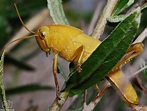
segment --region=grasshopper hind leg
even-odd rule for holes
[[[120,68],[120,67],[134,58],[138,55],[143,51],[143,47],[144,45],[140,42],[138,43],[132,44],[128,50],[127,51],[125,55],[117,64],[112,70],[116,70]]]
[[[106,77],[107,79],[120,93],[123,99],[128,106],[133,106],[138,104],[138,97],[136,92],[129,80],[125,76],[121,70],[120,67],[124,64],[132,59],[138,55],[143,51],[143,44],[141,43],[138,43],[131,45],[129,49],[127,51],[125,55],[117,64],[112,70]]]

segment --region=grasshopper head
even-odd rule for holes
[[[20,15],[17,7],[15,3],[14,4],[15,8],[18,16],[20,20],[20,21],[24,27],[27,31],[33,34],[34,35],[28,36],[24,36],[20,38],[14,40],[5,45],[4,49],[2,50],[7,49],[5,48],[14,42],[18,41],[19,40],[23,40],[23,39],[35,37],[38,44],[43,51],[46,52],[47,55],[50,51],[49,44],[48,43],[49,39],[48,41],[49,37],[49,28],[47,26],[43,26],[40,28],[39,29],[36,33],[27,28],[22,19]]]
[[[50,53],[49,42],[48,44],[49,39],[48,41],[49,37],[49,27],[45,26],[41,26],[43,27],[40,27],[37,31],[35,35],[36,35],[36,40],[41,49],[45,52],[46,52],[46,54]]]

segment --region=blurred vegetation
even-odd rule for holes
[[[43,8],[46,7],[46,1],[38,0],[34,4],[33,0],[23,0],[19,1],[9,0],[1,0],[0,3],[1,4],[0,9],[0,30],[4,33],[0,33],[0,49],[1,51],[4,46],[13,36],[19,30],[22,25],[19,19],[13,4],[16,3],[18,7],[19,11],[20,14],[23,19],[24,22],[29,19],[32,15],[36,13]],[[12,64],[22,69],[27,70],[32,70],[34,69],[33,66],[30,66],[21,60],[18,59],[9,54],[6,54],[6,61],[4,62]],[[22,47],[25,47],[25,43],[26,45],[28,42],[28,40],[24,40],[12,49],[11,52],[13,52],[17,50]]]
[[[12,36],[22,25],[19,20],[15,9],[13,5],[15,2],[19,8],[19,11],[24,21],[30,17],[33,13],[37,13],[37,11],[38,11],[44,7],[46,6],[46,1],[38,0],[37,0],[34,5],[34,1],[32,0],[23,0],[19,1],[9,0],[1,0],[0,3],[0,28],[1,32],[2,32],[4,33],[0,33],[0,40],[1,38],[0,45],[0,49],[4,48],[3,47]],[[21,9],[20,7],[21,5]]]

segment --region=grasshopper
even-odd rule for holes
[[[58,55],[59,55],[66,60],[75,64],[78,71],[79,71],[79,75],[81,70],[80,65],[85,62],[88,58],[99,45],[100,45],[101,41],[93,38],[83,33],[82,30],[78,29],[74,27],[63,25],[59,24],[57,25],[53,24],[55,25],[44,26],[40,27],[36,33],[36,40],[41,49],[47,54],[52,50],[54,54],[53,70],[57,92],[59,91],[59,87],[56,75],[57,71],[57,69]],[[130,54],[130,55],[123,58],[118,63],[107,76],[108,80],[112,83],[113,83],[113,87],[115,84],[115,87],[119,89],[125,101],[131,100],[130,101],[129,103],[138,104],[138,100],[137,95],[134,89],[129,81],[127,81],[124,83],[123,84],[123,80],[126,80],[121,70],[120,69],[121,66],[139,54],[143,51],[143,44],[141,43],[137,43],[132,45],[131,46],[126,53],[126,55]],[[131,90],[131,94],[130,96],[130,92]],[[131,98],[132,96],[133,94],[133,98]],[[129,89],[130,91],[127,90]]]
[[[59,92],[60,90],[57,77],[57,69],[58,59],[58,55],[65,59],[66,60],[74,63],[79,74],[82,69],[80,67],[89,57],[101,43],[101,41],[97,39],[93,38],[88,35],[84,34],[83,31],[77,28],[71,26],[67,26],[62,24],[54,24],[46,26],[42,26],[35,32],[29,30],[24,24],[20,16],[17,8],[15,4],[16,11],[21,22],[26,29],[27,30],[33,34],[32,36],[28,36],[22,37],[11,42],[6,45],[5,47],[14,42],[18,40],[21,40],[27,38],[35,37],[38,44],[41,49],[45,52],[47,56],[52,51],[54,53],[53,66],[53,72],[56,88],[56,93],[57,97],[59,96]],[[122,80],[126,80],[124,75],[120,68],[121,66],[135,57],[143,51],[143,44],[141,43],[137,43],[132,45],[131,46],[126,53],[127,56],[124,56],[106,77],[114,87],[118,89],[122,96],[122,97],[127,104],[131,106],[138,104],[138,98],[136,92],[129,81],[128,80],[124,82]]]

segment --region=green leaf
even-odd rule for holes
[[[147,8],[147,3],[145,3],[141,8],[141,10],[143,10]]]
[[[3,69],[4,57],[4,53],[5,55],[4,51],[1,57],[0,64],[0,88],[1,92],[0,90],[1,94],[1,95],[3,103],[3,107],[4,107],[6,111],[8,111],[8,106],[6,97],[4,85],[3,80]]]
[[[43,86],[36,84],[30,84],[28,85],[20,86],[15,88],[7,89],[6,91],[6,95],[11,95],[24,93],[29,92],[31,92],[43,90],[52,90],[53,88],[54,87],[47,86]]]
[[[114,16],[120,14],[121,12],[135,2],[133,1],[135,0],[119,0],[118,5],[117,3],[116,7],[113,12],[112,16]]]
[[[110,15],[112,16],[107,19],[109,22],[116,23],[122,21],[126,18],[127,15],[125,14],[118,15],[127,8],[134,3],[134,0],[120,0],[113,11],[112,15]]]
[[[82,92],[86,89],[90,87],[95,84],[106,76],[117,63],[123,56],[129,47],[132,42],[132,41],[134,38],[136,33],[139,26],[140,20],[140,15],[139,17],[140,12],[140,8],[137,8],[134,12],[129,15],[126,19],[118,24],[118,25],[112,32],[100,45],[92,54],[86,62],[82,64],[81,69],[82,67],[82,72],[80,73],[76,72],[72,75],[70,77],[66,83],[65,88],[63,89],[68,89],[72,95],[78,94]]]
[[[55,24],[62,24],[69,25],[69,24],[65,16],[62,5],[61,0],[47,0],[48,4],[48,8],[50,12],[51,17],[52,17]]]

